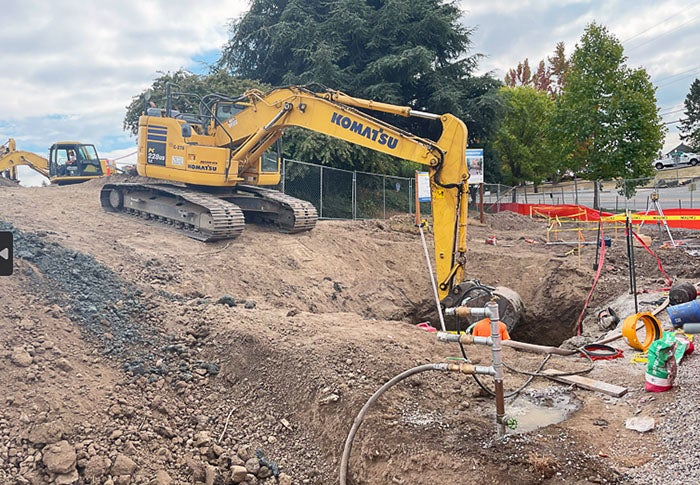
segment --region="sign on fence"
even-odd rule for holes
[[[483,149],[466,149],[466,163],[469,174],[469,178],[468,182],[470,185],[475,184],[484,184],[484,162]]]
[[[418,198],[418,202],[431,202],[431,195],[429,173],[427,172],[418,172],[417,170],[416,175],[417,190]]]

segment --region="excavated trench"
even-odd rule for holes
[[[528,343],[551,346],[558,346],[563,342],[576,334],[576,323],[584,304],[584,300],[570,298],[558,300],[556,305],[552,304],[551,296],[535,294],[535,298],[526,301],[521,298],[522,308],[521,312],[515,309],[518,305],[508,304],[507,311],[507,316],[504,320],[508,327],[511,338]],[[433,300],[426,300],[417,305],[415,313],[406,316],[412,324],[419,324],[423,322],[428,322],[436,328],[440,328],[440,320]],[[451,331],[465,331],[477,318],[472,317],[462,318],[450,316],[445,318],[445,327]],[[469,302],[468,306],[475,307],[482,307],[490,299],[486,297],[478,297]],[[503,315],[503,304],[500,309]]]

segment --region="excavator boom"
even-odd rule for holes
[[[168,223],[186,231],[191,236],[204,241],[235,237],[243,229],[243,219],[260,219],[273,222],[289,233],[312,229],[317,218],[314,205],[259,186],[274,186],[280,182],[279,160],[268,155],[287,127],[300,127],[426,166],[430,175],[436,263],[440,298],[446,296],[452,287],[463,278],[466,250],[468,175],[466,160],[467,129],[462,121],[450,114],[437,115],[414,110],[410,108],[356,98],[331,90],[316,92],[300,85],[274,89],[267,93],[253,89],[236,98],[217,95],[202,99],[198,115],[186,115],[173,110],[169,95],[166,110],[149,108],[139,120],[137,171],[140,175],[170,182],[162,185],[107,184],[100,195],[105,210],[123,212]],[[417,136],[370,115],[367,110],[406,116],[417,116],[440,121],[442,130],[439,139],[435,141]]]

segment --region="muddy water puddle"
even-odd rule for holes
[[[524,433],[553,424],[561,422],[565,420],[581,407],[582,403],[565,387],[551,387],[544,389],[525,389],[518,397],[511,401],[506,401],[505,411],[507,419],[511,419],[512,424],[518,423],[510,433]]]

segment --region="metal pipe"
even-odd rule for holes
[[[485,317],[490,317],[489,310],[488,308],[477,308],[473,307],[459,306],[445,309],[445,315],[449,316],[466,317],[470,316]]]
[[[485,305],[490,314],[490,319],[492,346],[492,356],[494,375],[496,406],[496,422],[498,438],[505,436],[505,408],[503,384],[504,375],[501,354],[502,349],[500,335],[498,304],[494,301],[490,301]]]
[[[458,342],[462,344],[492,345],[492,341],[491,337],[485,337],[475,336],[467,333],[459,334],[453,334],[446,332],[438,332],[437,337],[438,341],[447,342]]]
[[[431,261],[428,251],[427,244],[423,229],[422,224],[418,225],[425,256],[429,271],[429,276],[433,290],[435,300],[439,318],[442,331],[445,332],[446,330],[442,309],[439,298],[438,291],[433,273]]]
[[[441,115],[428,112],[412,110],[413,109],[409,110],[409,116],[420,117],[420,118],[431,119],[436,120],[434,119],[438,119],[442,116]]]

